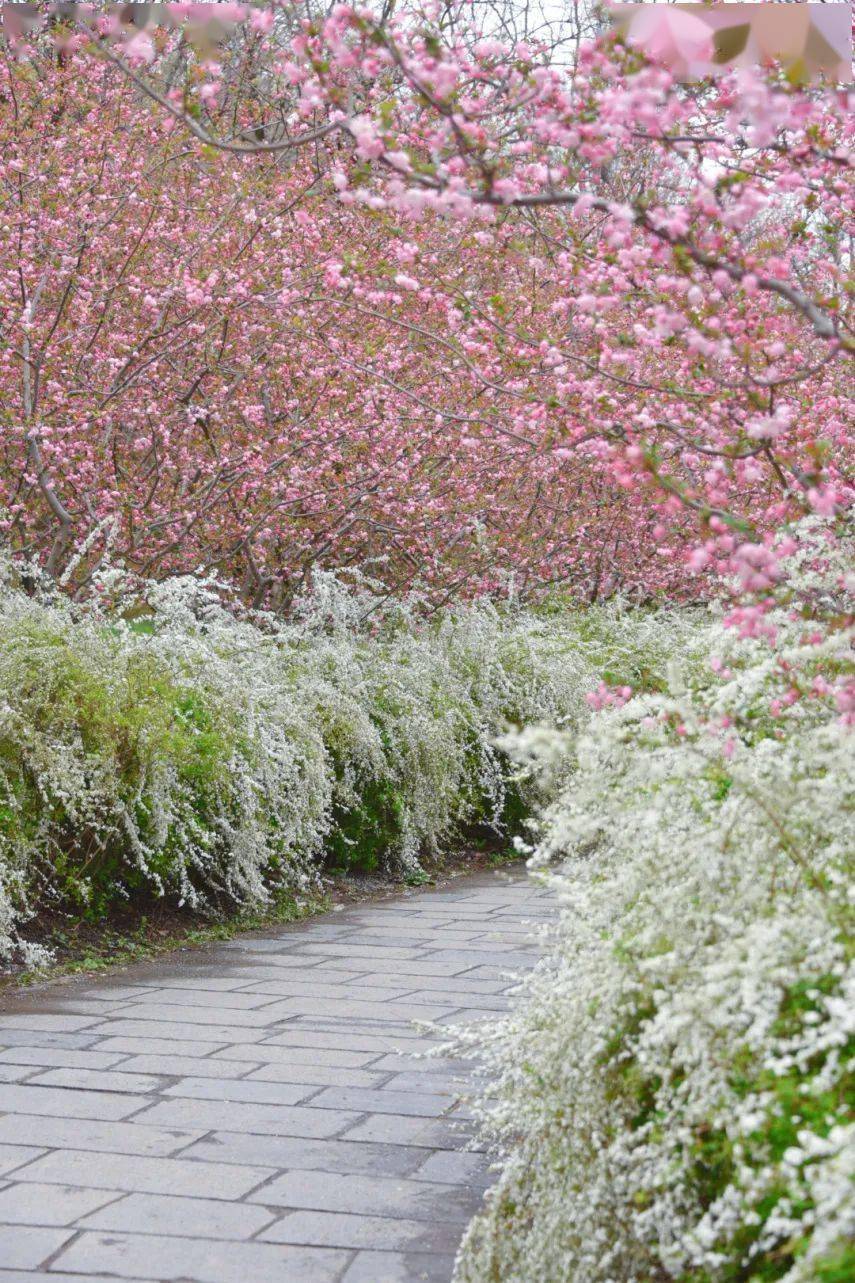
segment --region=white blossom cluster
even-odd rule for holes
[[[100,607],[75,605],[52,592],[23,592],[14,567],[0,568],[0,956],[22,948],[20,923],[43,906],[97,917],[115,901],[153,893],[192,906],[264,903],[276,890],[309,888],[332,850],[336,864],[367,862],[363,843],[374,843],[387,869],[410,870],[473,820],[502,830],[510,800],[523,807],[519,784],[509,799],[510,765],[494,738],[510,726],[539,720],[577,725],[588,716],[585,695],[602,665],[633,675],[638,665],[665,653],[667,631],[661,620],[613,607],[588,616],[548,610],[537,614],[485,603],[452,607],[433,617],[420,601],[386,602],[367,582],[346,588],[331,575],[320,575],[287,624],[269,616],[240,616],[222,586],[192,578],[139,584],[102,569]],[[534,782],[521,788],[530,806]]]
[[[853,889],[855,766],[853,738],[829,689],[852,669],[850,543],[817,553],[809,529],[786,592],[764,618],[777,640],[742,638],[712,618],[706,631],[707,671],[682,663],[682,639],[676,638],[666,688],[595,713],[583,730],[551,739],[543,729],[517,737],[517,751],[529,769],[541,759],[552,777],[562,753],[573,758],[562,795],[543,813],[530,865],[554,888],[562,908],[542,964],[520,988],[512,1014],[463,1038],[469,1053],[484,1056],[492,1086],[478,1106],[485,1135],[498,1152],[501,1174],[483,1212],[469,1227],[457,1264],[456,1283],[651,1283],[673,1279],[685,1283],[841,1283],[855,1275],[855,1205]],[[782,678],[797,697],[781,703]]]

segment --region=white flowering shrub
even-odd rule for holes
[[[766,1283],[843,1283],[855,1276],[855,1140],[852,1062],[855,1023],[852,916],[855,762],[843,680],[852,673],[852,544],[821,547],[808,528],[786,592],[763,613],[763,636],[743,637],[712,618],[704,636],[707,665],[685,664],[677,639],[665,689],[642,692],[597,711],[580,733],[523,733],[515,746],[528,768],[571,757],[573,769],[559,798],[543,814],[531,863],[556,891],[561,911],[543,963],[522,986],[512,1015],[466,1036],[465,1046],[483,1055],[494,1082],[479,1107],[485,1134],[499,1152],[501,1174],[484,1211],[468,1229],[457,1265],[456,1283]]]
[[[22,945],[20,927],[30,913],[46,906],[95,918],[118,900],[153,894],[198,908],[263,902],[277,891],[309,887],[321,866],[412,869],[475,822],[505,830],[517,822],[536,796],[537,781],[518,783],[495,739],[510,726],[539,721],[577,726],[589,715],[585,697],[603,669],[629,680],[664,648],[666,626],[659,617],[612,607],[589,616],[560,611],[534,614],[481,602],[432,615],[418,602],[386,602],[366,583],[347,589],[331,575],[321,575],[288,624],[268,616],[241,616],[221,586],[191,578],[139,584],[102,571],[101,607],[76,605],[49,589],[23,591],[18,571],[0,567],[0,948],[7,956]]]

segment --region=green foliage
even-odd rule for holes
[[[842,1243],[833,1249],[828,1255],[816,1262],[814,1269],[815,1283],[850,1283],[855,1274],[855,1243]]]
[[[32,617],[3,639],[3,659],[14,647],[14,715],[0,732],[0,797],[0,841],[5,849],[30,847],[52,889],[55,900],[96,921],[113,901],[167,875],[170,857],[168,843],[142,867],[127,864],[127,836],[116,816],[106,820],[95,794],[107,784],[119,806],[134,812],[140,841],[145,841],[152,831],[152,810],[139,786],[167,762],[178,786],[191,792],[200,821],[206,814],[206,800],[225,779],[238,726],[221,708],[207,706],[199,692],[176,677],[164,660],[151,653],[127,650],[113,630],[80,628],[83,645],[75,646],[75,633],[40,626]],[[47,755],[61,747],[76,756],[76,780],[63,773],[59,761],[46,762]]]
[[[387,854],[401,839],[406,809],[404,800],[396,791],[391,780],[370,780],[360,792],[359,801],[351,807],[336,806],[333,811],[333,822],[326,850],[328,866],[332,872],[360,871],[371,872],[383,866]]]

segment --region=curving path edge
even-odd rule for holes
[[[552,899],[516,869],[463,876],[441,891],[423,890],[353,907],[197,952],[127,969],[117,979],[89,980],[0,999],[0,1283],[110,1279],[155,1283],[448,1283],[464,1225],[480,1205],[489,1178],[485,1156],[468,1148],[467,1109],[460,1099],[473,1068],[462,1062],[418,1057],[437,1042],[414,1022],[472,1023],[507,1007],[511,971],[525,971],[538,957],[533,925],[552,916]]]

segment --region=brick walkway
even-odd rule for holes
[[[552,902],[516,872],[465,877],[441,893],[428,890],[326,915],[302,924],[123,972],[120,980],[87,981],[0,1000],[0,1283],[52,1279],[192,1280],[205,1283],[411,1283],[449,1279],[458,1241],[488,1182],[483,1155],[466,1150],[465,1064],[416,1058],[436,1041],[417,1032],[413,1021],[470,1022],[505,1007],[508,969],[523,970],[537,957],[527,922],[549,916]]]

